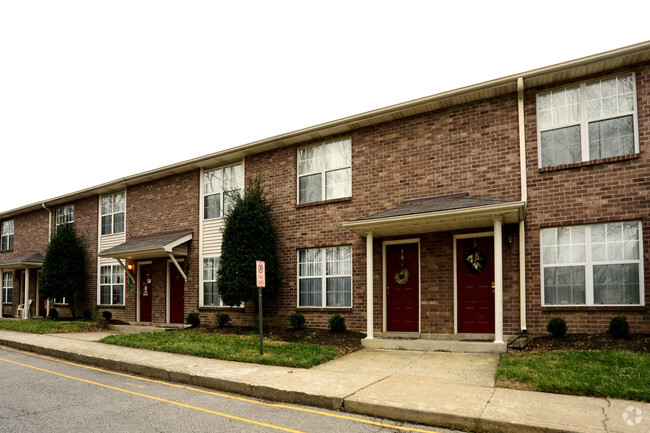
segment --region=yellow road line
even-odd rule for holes
[[[103,369],[45,356],[10,348],[1,345],[0,348],[10,351],[44,359],[73,366],[134,379],[197,392],[259,405],[270,407],[280,408],[304,412],[357,422],[382,427],[391,428],[397,430],[422,433],[438,433],[432,430],[427,430],[409,427],[405,427],[381,422],[363,419],[345,415],[331,413],[319,410],[264,402],[248,398],[225,394],[196,388],[184,385],[175,384],[166,382]]]
[[[303,432],[266,423],[256,421],[232,415],[203,408],[182,403],[145,394],[140,393],[100,383],[76,377],[29,365],[6,359],[0,357],[0,361],[3,361],[24,367],[52,374],[66,378],[122,392],[178,406],[204,412],[235,420],[270,428],[277,430],[293,433],[303,433]]]

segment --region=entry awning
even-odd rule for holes
[[[191,240],[193,236],[193,231],[182,231],[184,232],[167,233],[132,239],[119,245],[110,248],[99,253],[98,257],[133,260],[158,258],[171,256],[187,256],[188,252],[187,242]]]
[[[28,268],[38,268],[42,267],[44,260],[44,256],[40,252],[36,251],[30,251],[22,255],[6,259],[0,262],[0,269]]]
[[[363,236],[371,233],[376,237],[396,236],[484,227],[492,227],[495,218],[501,217],[504,223],[517,223],[525,218],[525,202],[472,196],[467,193],[440,196],[407,200],[393,208],[350,221],[342,222],[343,227]]]

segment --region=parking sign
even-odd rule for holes
[[[265,287],[265,262],[263,261],[256,261],[256,271],[257,287]]]

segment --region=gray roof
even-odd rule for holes
[[[518,200],[510,200],[472,196],[468,193],[460,193],[431,197],[405,200],[402,204],[397,205],[396,207],[359,218],[353,221],[361,221],[420,214],[448,211],[451,210],[487,206],[509,203],[514,203]]]
[[[44,260],[44,256],[38,251],[28,251],[27,253],[0,261],[0,267],[25,266],[39,266],[43,264]]]
[[[152,257],[164,256],[179,245],[188,241],[192,238],[193,230],[187,230],[185,231],[153,235],[144,237],[134,238],[99,253],[99,257],[110,257],[121,258],[129,256],[137,256],[142,259],[142,255]]]

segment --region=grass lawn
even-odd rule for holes
[[[212,333],[199,330],[185,330],[163,332],[113,335],[104,338],[99,342],[137,348],[233,361],[237,361],[298,368],[310,368],[340,356],[341,352],[335,347],[324,345],[297,343],[289,343],[276,341],[264,340],[264,356],[259,355],[259,334],[239,335]]]
[[[650,353],[632,353],[610,350],[576,350],[572,351],[558,351],[515,353],[504,355],[497,370],[497,386],[522,387],[530,390],[574,395],[615,398],[650,402]]]
[[[85,321],[81,320],[69,321],[42,319],[12,320],[4,320],[0,319],[0,329],[39,334],[58,333],[81,332],[90,331],[100,329],[97,321]]]

